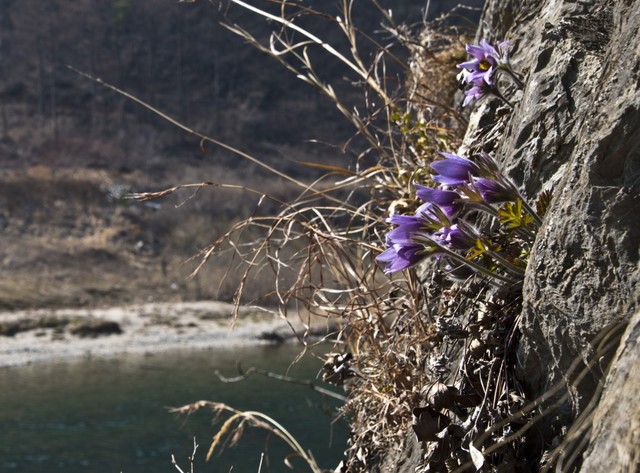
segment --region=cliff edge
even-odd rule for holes
[[[640,132],[640,9],[634,0],[579,1],[563,0],[487,0],[475,40],[510,41],[513,68],[524,75],[523,90],[508,90],[513,109],[496,98],[478,101],[472,112],[460,154],[469,155],[484,151],[491,153],[525,196],[533,201],[542,191],[549,191],[553,197],[530,256],[522,290],[522,310],[515,324],[520,335],[516,346],[515,376],[527,399],[537,401],[536,414],[525,421],[536,427],[523,429],[525,458],[504,458],[502,465],[483,465],[482,451],[468,451],[474,462],[452,471],[525,471],[599,471],[618,472],[639,471],[640,407],[636,394],[640,380],[632,368],[639,362],[640,254]],[[428,441],[421,445],[410,434],[400,454],[388,454],[379,471],[417,471],[436,471],[426,464]]]

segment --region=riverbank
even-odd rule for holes
[[[232,306],[226,303],[213,301],[137,304],[99,309],[43,309],[0,313],[0,349],[0,367],[22,365],[67,358],[109,357],[125,353],[155,353],[178,348],[204,349],[235,345],[283,342],[293,338],[293,332],[287,321],[257,308],[241,307],[238,319],[233,324],[231,318]],[[297,320],[294,326],[302,329],[302,324]]]

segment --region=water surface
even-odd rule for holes
[[[305,386],[294,385],[255,375],[238,384],[223,384],[213,374],[217,368],[234,377],[236,360],[242,360],[244,367],[256,366],[284,374],[299,351],[298,347],[267,346],[203,351],[174,351],[151,356],[131,355],[110,359],[82,360],[0,369],[0,472],[54,473],[61,472],[123,473],[177,471],[170,463],[172,453],[185,471],[190,471],[188,462],[194,435],[200,445],[195,464],[195,472],[236,472],[257,471],[266,436],[263,431],[249,429],[237,447],[228,449],[209,463],[203,462],[216,428],[212,423],[213,413],[201,411],[187,418],[168,413],[166,406],[179,406],[203,399],[228,403],[237,409],[262,411],[272,416],[293,433],[304,448],[311,450],[322,468],[332,468],[339,462],[347,438],[347,429],[343,420],[333,424],[330,412],[336,403]],[[320,361],[307,357],[290,368],[289,375],[314,380],[320,367]],[[262,471],[290,471],[282,464],[282,457],[290,452],[277,439],[269,443],[270,470],[264,467]]]

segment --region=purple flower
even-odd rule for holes
[[[466,69],[462,69],[462,70],[456,77],[457,80],[459,85],[460,85],[460,89],[464,88],[465,84],[468,84],[470,81],[470,77],[472,74],[472,72]]]
[[[494,81],[493,77],[497,69],[508,67],[508,52],[507,48],[510,42],[506,41],[499,44],[497,49],[483,38],[478,45],[470,44],[466,44],[466,51],[474,58],[456,66],[471,73],[462,76],[466,83],[475,84],[477,80],[481,80],[485,82],[489,85],[493,85]]]
[[[426,222],[419,214],[414,216],[404,215],[394,215],[385,220],[389,223],[397,225],[397,227],[390,231],[386,237],[386,243],[389,248],[379,255],[376,260],[385,264],[385,273],[400,271],[409,267],[417,263],[426,256],[423,245],[412,240],[412,236],[423,228]]]
[[[402,246],[411,245],[414,243],[411,237],[415,233],[420,230],[421,225],[416,226],[408,225],[401,225],[388,232],[386,238],[386,242],[387,246],[392,247],[399,245]]]
[[[416,215],[420,216],[424,221],[423,230],[428,233],[437,231],[444,227],[451,225],[451,221],[455,219],[457,210],[451,206],[445,206],[441,207],[430,202],[428,202],[421,205],[416,211]]]
[[[513,185],[503,177],[500,174],[496,179],[480,178],[473,178],[473,185],[481,195],[484,201],[490,204],[509,201],[517,201],[519,194]]]
[[[444,236],[444,241],[447,245],[453,249],[465,251],[475,246],[476,239],[471,235],[466,232],[456,224],[455,224],[448,228],[446,233]]]
[[[421,229],[425,221],[418,216],[402,215],[394,215],[385,220],[386,222],[399,226],[387,234],[387,242],[390,238],[396,241],[402,241],[410,239],[410,234],[411,234]]]
[[[494,178],[501,175],[499,168],[494,159],[487,152],[481,151],[479,155],[476,156],[476,161],[480,170],[479,176],[483,177],[487,177]]]
[[[434,204],[441,208],[449,218],[455,217],[459,212],[462,207],[462,200],[460,194],[454,191],[435,189],[417,184],[413,184],[416,189],[416,194],[423,202]]]
[[[433,239],[439,244],[452,250],[458,250],[465,251],[475,246],[476,241],[475,236],[464,230],[465,226],[454,224],[448,227],[444,227],[438,231],[433,235]]]
[[[394,215],[386,219],[387,222],[398,226],[386,234],[386,243],[389,248],[379,255],[375,260],[385,264],[385,273],[400,271],[416,264],[426,257],[438,253],[438,248],[434,245],[429,245],[428,241],[432,232],[437,231],[450,224],[447,215],[439,208],[434,208],[435,204],[426,203],[418,208],[415,215]]]
[[[403,245],[397,244],[389,248],[375,258],[377,261],[385,264],[384,272],[387,273],[400,271],[406,269],[422,260],[425,257],[420,253],[424,249],[423,245],[416,243]]]
[[[451,206],[462,197],[455,191],[435,189],[418,184],[413,184],[416,189],[416,194],[421,200],[441,206]]]
[[[465,91],[465,98],[463,102],[463,107],[465,107],[473,101],[478,100],[490,94],[495,93],[495,89],[493,85],[485,80],[485,78],[481,77],[477,77],[470,82],[469,82],[472,86]]]
[[[466,44],[466,50],[474,59],[456,65],[463,70],[458,76],[458,81],[469,86],[465,93],[464,106],[489,94],[494,94],[509,103],[499,92],[495,78],[497,71],[502,70],[506,72],[515,81],[519,88],[523,87],[522,83],[516,76],[511,69],[509,62],[508,47],[510,42],[506,41],[499,44],[497,48],[484,39],[478,44]]]
[[[440,152],[446,159],[434,162],[430,166],[440,175],[433,175],[432,177],[435,181],[447,186],[460,186],[469,183],[469,176],[477,176],[479,171],[478,166],[468,159],[449,153]]]

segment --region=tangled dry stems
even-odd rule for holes
[[[282,27],[273,33],[269,45],[264,45],[243,28],[230,22],[226,26],[258,48],[270,54],[291,71],[330,98],[367,144],[350,167],[312,165],[326,170],[326,174],[313,183],[301,185],[299,198],[282,205],[283,210],[275,216],[254,216],[237,224],[202,251],[194,273],[225,247],[231,246],[245,269],[234,300],[239,306],[246,282],[266,268],[273,273],[279,316],[287,317],[291,306],[297,314],[302,306],[307,317],[322,317],[339,322],[340,329],[333,337],[354,355],[354,373],[344,412],[350,416],[355,429],[345,456],[347,469],[354,471],[365,469],[380,452],[399,446],[410,429],[411,413],[430,378],[423,365],[437,339],[432,320],[424,317],[422,288],[415,275],[388,280],[373,259],[379,252],[386,225],[382,222],[387,210],[415,205],[410,197],[412,183],[426,167],[438,149],[455,147],[459,142],[465,121],[441,92],[452,93],[450,71],[464,49],[456,36],[431,32],[432,36],[415,39],[406,28],[398,26],[376,1],[371,2],[385,18],[389,36],[406,48],[413,58],[428,57],[436,61],[416,61],[409,67],[396,57],[389,45],[375,44],[378,52],[369,63],[358,55],[361,34],[351,17],[352,2],[343,1],[341,15],[329,18],[342,31],[350,46],[349,57],[298,26],[291,19],[303,14],[326,18],[318,12],[282,1],[281,16],[276,16],[237,0],[232,2],[278,23]],[[322,81],[309,58],[308,49],[315,46],[323,49],[346,65],[363,87],[365,102],[358,110],[348,107],[332,86]],[[413,81],[408,99],[403,87],[388,91],[389,77],[386,72],[388,59]],[[231,425],[241,417],[236,414],[226,422],[214,440],[212,448],[216,448]],[[249,228],[259,228],[262,236],[256,241],[242,242],[241,234]],[[139,199],[157,198],[179,190],[180,186],[164,191],[133,196]],[[205,141],[216,141],[187,129]],[[192,184],[197,189],[217,183]],[[302,333],[301,338],[307,349],[312,349]]]
[[[381,250],[386,212],[410,212],[416,205],[411,183],[427,179],[428,166],[437,150],[458,148],[467,120],[453,105],[455,65],[465,59],[461,32],[442,19],[421,26],[419,36],[393,22],[393,18],[374,0],[370,2],[384,17],[390,44],[373,43],[378,50],[369,61],[359,55],[362,36],[351,16],[353,2],[344,0],[340,16],[333,16],[281,0],[279,14],[270,13],[239,0],[230,1],[278,24],[267,45],[230,20],[225,26],[284,65],[289,70],[331,99],[367,145],[346,167],[305,163],[326,173],[309,184],[285,175],[255,158],[186,127],[138,99],[134,100],[205,142],[212,142],[292,182],[301,189],[297,199],[279,203],[282,209],[277,215],[261,215],[260,204],[271,197],[251,188],[244,190],[261,195],[254,216],[238,223],[200,252],[194,275],[219,252],[231,248],[244,271],[234,299],[239,307],[247,282],[268,270],[275,283],[273,295],[279,303],[274,312],[286,319],[292,313],[305,314],[307,327],[314,316],[337,322],[339,330],[331,335],[342,353],[328,355],[324,378],[346,389],[348,397],[343,409],[353,428],[343,465],[344,471],[369,471],[372,464],[404,449],[412,430],[425,449],[420,471],[494,470],[500,465],[516,469],[542,456],[548,446],[529,431],[543,418],[564,402],[599,357],[611,350],[612,342],[598,341],[593,360],[576,375],[580,362],[567,374],[568,384],[558,385],[539,399],[528,400],[514,373],[514,351],[519,335],[517,324],[521,301],[519,283],[496,287],[475,275],[461,282],[450,279],[433,265],[388,279],[373,260]],[[243,413],[221,404],[202,401],[175,411],[187,413],[205,406],[231,414],[214,438],[209,453],[239,439],[246,424],[271,429],[317,472],[317,464],[281,426],[257,412]],[[308,51],[317,47],[341,61],[364,91],[364,103],[351,109],[331,85],[324,82],[315,69]],[[295,23],[308,14],[331,22],[342,31],[350,47],[345,54]],[[562,447],[545,455],[546,464],[570,468],[589,424],[588,411]],[[219,183],[204,182],[133,196],[141,200],[158,198],[189,187],[196,191]],[[389,70],[393,63],[405,77],[405,87],[390,89]],[[408,52],[411,61],[406,65],[391,48],[391,38]],[[306,350],[314,351],[304,332],[298,335]]]
[[[200,401],[180,407],[171,409],[170,412],[183,415],[189,415],[201,409],[206,408],[213,410],[217,419],[226,414],[230,414],[214,437],[206,456],[208,461],[219,448],[221,450],[228,446],[233,446],[239,442],[246,426],[263,429],[281,439],[291,448],[295,455],[299,456],[310,468],[313,473],[322,473],[310,451],[305,451],[292,434],[274,419],[260,412],[250,411],[240,411],[222,403],[207,401]],[[193,456],[195,454],[195,439]]]

